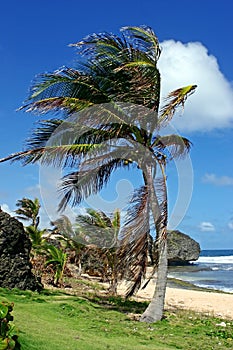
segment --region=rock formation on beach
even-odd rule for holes
[[[170,231],[167,236],[168,240],[168,258],[169,264],[184,264],[198,259],[200,254],[200,247],[199,243],[187,235],[177,230],[173,231]]]
[[[23,224],[13,217],[4,212],[0,209],[0,287],[9,288],[9,289],[16,288],[26,290],[40,291],[43,287],[41,283],[33,274],[31,268],[30,258],[31,242],[24,229]]]

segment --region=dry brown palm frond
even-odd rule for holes
[[[152,147],[156,150],[162,151],[165,156],[165,153],[169,160],[171,160],[175,158],[180,158],[185,157],[190,150],[192,143],[186,138],[179,135],[173,134],[169,135],[161,136],[156,137],[155,141],[153,142]]]
[[[147,187],[145,186],[136,191],[131,201],[129,210],[127,214],[127,220],[122,231],[123,238],[121,239],[117,254],[119,263],[120,277],[129,281],[129,286],[126,292],[126,297],[133,295],[140,287],[142,282],[145,277],[148,257],[149,233],[149,199]]]

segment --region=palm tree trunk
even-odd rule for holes
[[[154,293],[151,301],[149,305],[145,311],[142,315],[140,319],[141,322],[153,323],[154,322],[159,321],[163,318],[166,289],[167,279],[167,272],[168,268],[167,259],[167,240],[161,242],[161,247],[158,248],[158,253],[159,257],[158,260],[157,279]]]
[[[153,178],[150,166],[146,166],[146,173],[144,179],[148,187],[150,199],[152,213],[154,220],[156,228],[156,241],[158,250],[157,273],[157,279],[154,293],[151,301],[149,305],[145,311],[142,315],[140,319],[141,322],[146,322],[151,323],[159,321],[163,318],[165,297],[166,292],[167,278],[168,267],[167,250],[167,204],[166,183],[164,180],[165,190],[165,200],[164,198],[162,213],[161,212],[161,205],[159,205],[158,199],[156,195],[153,180]]]

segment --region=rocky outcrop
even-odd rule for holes
[[[168,260],[170,265],[177,264],[184,264],[198,259],[200,254],[200,247],[199,243],[187,235],[178,231],[170,231],[167,236],[168,242]]]
[[[4,212],[0,209],[0,287],[9,288],[9,289],[16,288],[27,290],[40,291],[43,287],[39,280],[33,275],[31,268],[30,258],[31,242],[24,230],[23,224],[13,217]]]

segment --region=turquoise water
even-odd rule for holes
[[[178,266],[169,268],[169,277],[173,277],[181,280],[189,282],[193,284],[201,287],[214,289],[228,292],[233,293],[233,250],[203,250],[200,255],[199,259],[187,266]]]

